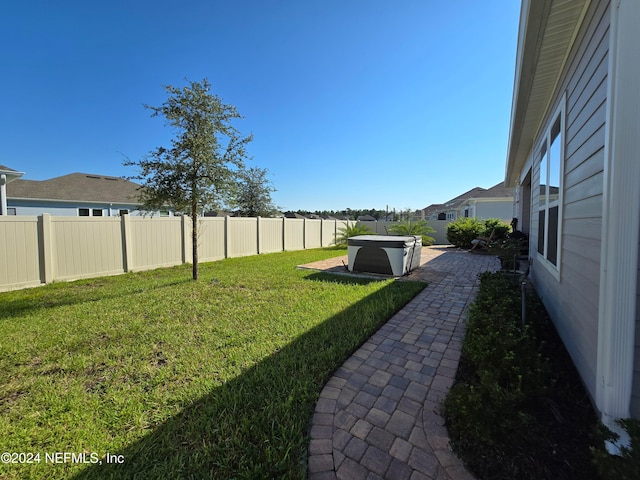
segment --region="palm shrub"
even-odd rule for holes
[[[347,245],[348,238],[355,236],[362,235],[369,235],[374,233],[369,227],[363,224],[360,223],[348,224],[344,227],[339,229],[334,241],[337,246],[343,246]]]
[[[393,235],[410,236],[420,235],[422,238],[422,245],[433,245],[435,239],[427,234],[436,232],[425,220],[420,220],[416,222],[412,222],[410,219],[397,224],[392,225],[387,231]]]

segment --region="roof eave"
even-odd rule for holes
[[[568,0],[564,2],[553,2],[553,0],[522,0],[511,115],[508,149],[505,170],[505,186],[512,187],[517,183],[522,169],[528,160],[528,156],[556,90],[566,62],[589,4],[591,0]]]
[[[6,183],[9,183],[21,177],[26,173],[22,172],[19,172],[14,170],[10,170],[0,169],[0,175],[4,175],[6,179]]]

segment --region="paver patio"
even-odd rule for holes
[[[500,269],[499,260],[494,256],[474,254],[450,247],[423,247],[421,267],[402,279],[418,279],[428,281],[429,285],[360,347],[334,374],[324,387],[316,406],[311,425],[307,476],[311,480],[339,479],[354,480],[392,479],[396,480],[443,479],[460,480],[473,478],[450,448],[448,434],[439,411],[440,404],[454,380],[461,350],[465,310],[475,295],[480,272]],[[340,258],[303,267],[345,272]]]

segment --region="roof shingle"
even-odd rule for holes
[[[139,204],[139,190],[141,186],[123,178],[81,173],[74,173],[46,180],[39,181],[33,180],[16,180],[7,185],[7,197],[18,199],[63,200],[72,201],[101,202]]]

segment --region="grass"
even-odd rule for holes
[[[0,440],[2,451],[40,453],[40,464],[0,464],[0,479],[80,478],[304,478],[308,423],[321,388],[334,370],[369,336],[424,287],[424,283],[362,280],[294,269],[296,265],[344,254],[344,250],[323,249],[230,259],[201,265],[201,281],[190,281],[190,265],[119,276],[65,283],[0,294]],[[86,461],[102,460],[102,464],[46,463],[45,452],[87,453]],[[106,453],[125,460],[123,464],[107,464]]]

